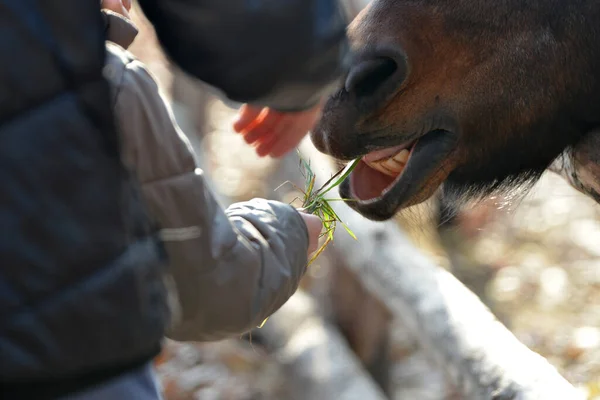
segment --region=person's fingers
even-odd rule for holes
[[[275,135],[274,129],[284,116],[282,114],[272,110],[268,110],[265,116],[261,119],[260,123],[258,123],[251,128],[247,130],[247,132],[243,133],[245,141],[250,144],[255,142],[260,139]]]
[[[289,140],[288,137],[289,133],[292,129],[295,122],[293,116],[285,115],[280,120],[277,125],[274,126],[271,133],[260,138],[255,150],[260,157],[264,157],[270,154],[274,146],[281,142],[285,143]]]
[[[264,109],[260,107],[256,107],[245,104],[240,109],[238,113],[238,118],[233,124],[233,128],[237,133],[241,133],[245,131],[248,127],[251,124],[257,119]]]
[[[310,110],[296,113],[283,113],[270,109],[266,108],[261,111],[259,116],[242,128],[242,124],[238,123],[236,127],[241,133],[247,143],[255,146],[255,151],[260,157],[264,157],[268,155],[275,157],[281,157],[296,147],[317,121],[321,112],[321,106],[319,105]],[[248,106],[244,106],[240,112],[240,123],[244,120],[246,114],[250,113],[249,117],[256,116],[257,108],[251,112]]]
[[[114,12],[124,16],[124,17],[129,18],[130,18],[128,11],[127,5],[121,0],[103,0],[101,4],[101,8],[103,9],[107,9]],[[129,4],[129,8],[131,6],[130,2]]]
[[[261,142],[255,149],[256,154],[260,157],[265,157],[269,155],[270,155],[273,144],[278,139],[274,139],[267,142]]]
[[[300,212],[300,214],[304,221],[307,227],[309,239],[308,254],[315,252],[318,248],[318,244],[320,235],[323,227],[322,221],[318,217],[313,215]]]
[[[269,154],[271,157],[278,158],[285,156],[289,152],[295,148],[298,147],[303,138],[304,138],[309,131],[298,131],[286,138],[280,138],[283,140],[279,140],[271,144],[269,148]]]
[[[282,157],[290,151],[297,147],[302,140],[314,126],[320,114],[317,110],[313,110],[304,113],[300,116],[295,116],[291,125],[286,128],[285,134],[280,134],[278,140],[269,144],[269,155],[276,158]]]
[[[275,145],[271,146],[269,150],[268,155],[273,158],[280,158],[284,156],[294,149],[298,147],[300,140],[296,143],[288,142],[279,142]]]

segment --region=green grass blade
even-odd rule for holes
[[[302,158],[300,158],[301,165],[303,170],[304,170],[304,175],[308,186],[308,182],[314,177],[314,174],[311,167],[310,168],[310,163],[306,161]]]
[[[320,195],[324,195],[330,191],[334,188],[340,185],[352,172],[356,167],[360,161],[360,158],[353,161],[346,166],[341,172],[341,173],[335,182],[331,183],[327,188],[322,191],[319,191]]]
[[[323,199],[323,201],[328,202],[348,202],[359,201],[355,199],[350,199],[336,198],[332,198],[334,199],[326,198],[328,199]]]
[[[345,229],[350,235],[352,237],[356,240],[357,240],[356,236],[355,235],[349,228],[341,219],[337,214],[333,208],[328,204],[324,205],[324,207],[327,211],[327,213],[333,216],[336,220],[340,222]]]
[[[312,194],[316,178],[317,177],[313,175],[309,182],[308,181],[308,186],[306,190],[306,192],[309,196],[309,198]]]
[[[341,221],[342,225],[347,232],[353,239],[358,240],[356,236],[353,232],[346,224]]]
[[[306,191],[299,190],[303,193],[302,211],[315,215],[322,221],[323,229],[319,236],[320,239],[325,237],[324,243],[314,254],[309,261],[309,266],[317,258],[334,239],[334,233],[337,227],[337,223],[340,222],[351,237],[357,240],[356,236],[340,218],[328,202],[335,201],[355,201],[351,199],[334,198],[328,199],[323,196],[342,183],[352,172],[358,164],[360,158],[351,162],[332,176],[329,180],[316,191],[315,188],[316,176],[312,170],[309,162],[303,159],[299,152],[300,163],[300,167],[305,180]]]
[[[262,329],[265,324],[268,320],[270,318],[267,318],[256,328],[261,329]]]
[[[274,189],[274,191],[278,191],[280,189],[284,186],[286,185],[290,185],[295,189],[302,193],[304,193],[305,192],[292,182],[290,181],[286,181]]]
[[[318,258],[328,245],[331,241],[330,238],[327,238],[323,245],[315,252],[309,261],[307,266],[309,266]]]
[[[338,220],[342,220],[340,218],[330,205],[325,203],[322,207],[323,207],[324,211],[325,212],[329,215],[331,215],[332,219]]]

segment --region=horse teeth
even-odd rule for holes
[[[410,153],[407,149],[401,151],[394,156],[384,160],[370,162],[366,163],[371,167],[386,175],[390,176],[395,177],[401,174],[409,158]]]
[[[395,158],[391,158],[386,160],[381,164],[387,169],[394,173],[398,174],[401,173],[404,168],[404,163],[398,162]]]
[[[398,163],[392,159],[382,161],[369,163],[371,167],[389,176],[393,176],[394,177],[398,175],[402,172],[404,166]]]
[[[399,163],[406,164],[408,161],[410,155],[410,151],[406,149],[404,149],[394,156],[393,159],[399,162]]]

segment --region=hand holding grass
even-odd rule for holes
[[[291,184],[303,194],[302,203],[302,212],[318,217],[325,229],[318,237],[326,237],[325,241],[322,246],[318,248],[309,261],[309,265],[316,259],[333,240],[333,235],[338,222],[342,224],[346,230],[352,237],[356,239],[354,234],[341,220],[329,203],[333,201],[351,201],[347,199],[333,198],[327,197],[328,193],[338,186],[347,178],[358,163],[359,159],[352,162],[332,176],[325,184],[318,189],[315,189],[316,176],[312,170],[309,162],[306,162],[301,156],[300,161],[301,172],[305,179],[305,190],[300,189],[295,185]]]
[[[309,249],[309,254],[314,253],[308,262],[308,266],[318,257],[333,240],[333,235],[338,222],[342,224],[348,233],[356,240],[356,235],[342,222],[329,203],[333,201],[350,201],[346,199],[332,198],[325,197],[330,191],[341,184],[350,174],[361,159],[358,159],[350,163],[331,177],[325,184],[318,189],[315,189],[316,176],[311,169],[310,164],[300,157],[300,163],[301,171],[305,179],[306,190],[302,190],[289,181],[279,186],[276,190],[286,184],[291,184],[303,194],[302,203],[302,208],[299,210],[308,227],[310,240]],[[326,238],[322,246],[318,248],[318,240],[325,236]],[[267,317],[258,328],[262,328],[268,319]],[[325,228],[322,234],[321,232],[323,227]]]
[[[323,228],[323,224],[320,218],[316,216],[311,214],[305,213],[303,209],[299,209],[300,215],[303,219],[307,227],[308,231],[309,240],[308,253],[309,255],[317,251],[319,239]]]

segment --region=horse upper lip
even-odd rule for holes
[[[401,145],[393,146],[378,150],[370,152],[363,156],[363,160],[366,162],[374,162],[391,157],[403,150],[408,149],[415,143],[414,139],[413,141],[407,142]]]

